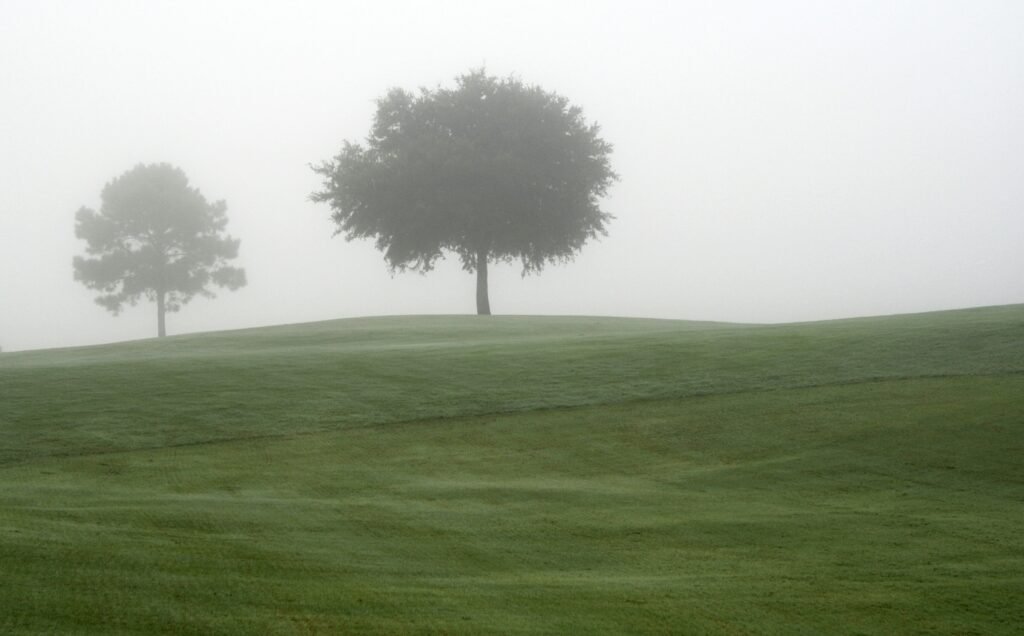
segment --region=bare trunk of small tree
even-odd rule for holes
[[[156,298],[157,302],[158,324],[158,337],[166,337],[165,318],[165,292],[162,290],[157,290]]]
[[[476,295],[477,311],[478,315],[491,315],[488,293],[488,259],[486,251],[477,251],[477,257],[476,268],[477,280]]]

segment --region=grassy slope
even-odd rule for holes
[[[765,327],[606,319],[448,317],[363,320],[177,338],[116,346],[0,355],[0,630],[207,633],[380,631],[799,632],[1012,632],[1024,619],[1024,468],[1024,307],[1008,307],[901,317]]]

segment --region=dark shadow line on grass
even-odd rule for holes
[[[421,425],[493,417],[501,417],[534,413],[558,412],[589,408],[645,404],[673,400],[692,400],[762,393],[780,393],[810,389],[910,381],[967,378],[990,378],[1024,376],[1024,369],[1012,369],[991,373],[930,374],[902,376],[881,376],[828,382],[801,384],[782,387],[765,387],[718,391],[697,391],[686,394],[674,394],[654,395],[614,401],[559,405],[547,407],[474,412],[419,418],[398,419],[339,427],[325,427],[274,434],[266,434],[209,439],[121,449],[92,450],[57,452],[13,462],[0,462],[0,469],[23,466],[42,460],[94,457],[161,450],[268,440],[284,440],[328,433],[339,433],[387,427]]]

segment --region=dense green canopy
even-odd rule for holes
[[[76,256],[73,262],[75,279],[100,293],[95,301],[116,315],[126,303],[134,305],[142,297],[157,302],[159,336],[165,335],[165,311],[176,311],[197,295],[212,297],[209,285],[236,289],[246,284],[245,271],[227,264],[238,255],[239,241],[223,234],[227,221],[225,201],[209,203],[197,189],[191,187],[183,171],[168,164],[140,165],[107,183],[101,194],[102,204],[98,212],[83,206],[76,214],[76,236],[87,242],[86,257]]]
[[[605,234],[610,215],[600,209],[599,202],[616,176],[608,162],[612,146],[599,137],[599,126],[586,122],[580,109],[561,96],[521,82],[515,78],[495,78],[478,69],[456,79],[456,88],[421,89],[418,94],[395,88],[378,101],[374,125],[365,146],[346,142],[337,157],[314,168],[324,179],[324,188],[312,195],[313,200],[330,203],[338,231],[348,239],[373,238],[392,269],[428,271],[445,252],[457,253],[465,270],[478,273],[478,313],[489,313],[486,278],[488,261],[521,261],[524,274],[541,270],[546,263],[570,260],[590,238]]]

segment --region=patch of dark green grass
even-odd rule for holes
[[[578,319],[381,319],[192,337],[111,347],[5,355],[0,363],[0,453],[0,633],[741,633],[1014,633],[1024,621],[1024,429],[1024,309],[996,308],[931,315],[769,327]]]
[[[755,326],[626,319],[495,317],[428,317],[349,320],[301,326],[180,337],[99,347],[5,354],[0,360],[0,464],[38,457],[337,429],[368,424],[564,407],[917,377],[1024,372],[1024,308],[1016,306],[898,317],[777,326]]]

